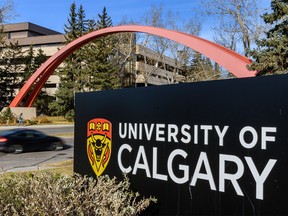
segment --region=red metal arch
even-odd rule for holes
[[[247,58],[239,54],[217,44],[207,40],[191,35],[180,32],[155,27],[132,25],[127,26],[119,26],[106,28],[95,31],[85,35],[71,42],[61,49],[40,66],[32,76],[28,80],[15,97],[13,101],[11,102],[10,107],[17,107],[31,88],[32,90],[24,106],[30,107],[33,103],[46,81],[53,72],[65,59],[77,49],[93,40],[93,39],[113,33],[130,32],[141,32],[155,35],[167,38],[168,39],[173,40],[191,48],[203,54],[225,68],[234,75],[239,78],[244,77],[252,77],[256,75],[257,71],[250,71],[245,67],[252,62]]]

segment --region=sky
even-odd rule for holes
[[[47,0],[13,0],[14,4],[14,10],[12,18],[7,23],[31,22],[38,25],[58,31],[62,33],[64,32],[64,26],[67,22],[69,15],[70,6],[74,1],[78,9],[81,3],[86,14],[86,18],[93,19],[97,19],[97,15],[102,12],[104,6],[106,7],[108,14],[112,19],[114,27],[123,19],[138,21],[150,10],[153,5],[163,5],[164,9],[171,10],[175,13],[179,13],[181,19],[186,20],[196,16],[201,21],[202,27],[200,34],[200,37],[210,40],[212,39],[212,26],[217,21],[203,16],[199,17],[199,13],[201,10],[201,0],[166,0],[162,1],[154,0],[113,0]],[[262,0],[263,4],[269,6],[271,0]],[[6,0],[0,0],[0,3]]]
[[[136,0],[97,0],[45,0],[13,0],[14,4],[14,12],[13,18],[7,21],[8,23],[31,22],[63,33],[64,24],[67,24],[67,20],[69,16],[70,5],[75,2],[78,8],[81,3],[88,19],[97,19],[97,15],[102,12],[104,6],[106,7],[108,14],[112,19],[114,27],[124,18],[128,20],[132,19],[132,20],[136,21],[141,19],[147,11],[149,11],[152,6],[162,4],[164,8],[173,10],[173,12],[181,14],[181,18],[186,19],[190,18],[195,15],[195,11],[198,11],[200,6],[200,0],[167,0],[163,1],[151,0],[142,1]]]

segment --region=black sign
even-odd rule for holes
[[[133,189],[145,196],[155,196],[159,201],[148,214],[163,215],[278,215],[288,214],[288,185],[288,75],[275,76],[184,84],[83,93],[76,93],[75,146],[74,171],[83,174],[91,176],[108,175],[122,179],[122,173],[127,173],[131,179]]]

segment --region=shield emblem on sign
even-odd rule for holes
[[[89,121],[87,127],[87,153],[89,160],[90,164],[94,171],[97,176],[100,176],[106,168],[108,164],[111,157],[112,139],[112,126],[111,122],[105,119],[101,118],[96,118]]]

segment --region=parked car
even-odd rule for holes
[[[28,151],[49,150],[59,150],[63,149],[64,141],[58,137],[52,136],[45,134],[42,132],[32,129],[20,128],[22,129],[18,128],[17,129],[13,129],[0,132],[0,151],[9,152],[20,153],[24,151]]]

